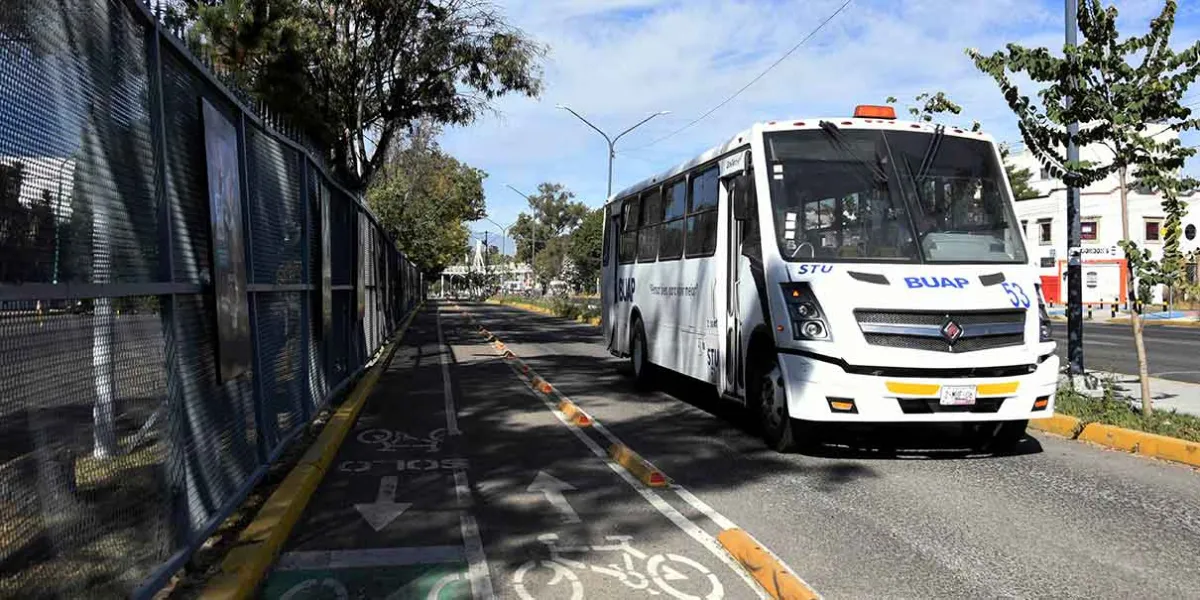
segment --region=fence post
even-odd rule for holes
[[[253,412],[256,423],[256,448],[259,464],[267,464],[272,451],[267,436],[268,423],[275,422],[267,419],[266,394],[263,385],[263,354],[259,323],[260,318],[258,301],[260,293],[247,291],[249,312],[252,374]],[[239,201],[241,208],[244,249],[243,260],[246,266],[247,279],[250,283],[256,280],[254,266],[253,211],[250,201],[248,173],[248,137],[246,129],[246,113],[239,105],[235,105],[237,112],[236,128],[238,149],[239,184]]]

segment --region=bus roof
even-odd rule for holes
[[[748,145],[753,135],[767,132],[810,129],[817,129],[821,121],[829,121],[843,127],[847,126],[866,129],[926,131],[932,133],[939,124],[901,120],[862,118],[826,117],[816,118],[762,122],[756,123],[732,137],[727,141],[711,148],[699,156],[654,175],[618,191],[606,200],[606,205],[613,203],[616,199],[625,197],[657,183],[662,182],[741,147]],[[993,136],[983,132],[974,132],[962,127],[944,125],[944,134],[982,140],[994,144]]]

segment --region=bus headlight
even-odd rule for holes
[[[1039,319],[1039,342],[1048,342],[1052,341],[1051,330],[1051,321],[1042,294],[1041,283],[1035,283],[1034,286],[1038,301]]]
[[[822,309],[807,283],[785,283],[781,285],[792,327],[793,338],[799,340],[817,340],[826,341],[831,339],[829,327]]]

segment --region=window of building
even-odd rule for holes
[[[1161,242],[1161,219],[1145,219],[1145,235],[1144,239],[1146,243],[1153,242]]]
[[[684,248],[684,218],[686,211],[687,186],[685,179],[666,185],[665,189],[663,225],[659,237],[659,260],[671,260],[681,258]]]
[[[1040,245],[1051,245],[1052,241],[1052,220],[1039,220],[1038,223],[1039,233],[1038,240]]]
[[[713,167],[698,174],[691,178],[689,187],[688,202],[685,230],[685,253],[687,257],[709,256],[715,253],[717,244],[718,220],[718,169]]]
[[[656,189],[642,195],[642,199],[640,227],[638,234],[638,246],[637,259],[639,263],[656,261],[659,245],[659,234],[663,213],[662,196],[660,190]]]
[[[1093,220],[1089,220],[1085,221],[1081,221],[1081,240],[1086,241],[1096,241],[1098,229],[1097,221]]]
[[[1042,167],[1039,172],[1039,180],[1046,180],[1050,178],[1050,173],[1048,168]]]

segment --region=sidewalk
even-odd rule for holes
[[[1200,311],[1193,311],[1173,310],[1168,312],[1164,311],[1145,312],[1143,316],[1147,325],[1167,325],[1200,326]],[[1091,307],[1092,319],[1087,319],[1088,307],[1083,307],[1084,322],[1091,322],[1117,324],[1129,324],[1130,313],[1119,310],[1114,318],[1109,305]],[[1053,307],[1047,310],[1052,321],[1066,322],[1065,307]]]
[[[1150,377],[1150,388],[1152,396],[1153,408],[1157,410],[1176,410],[1181,413],[1200,416],[1200,384],[1189,383]],[[1110,380],[1114,382],[1116,392],[1132,398],[1134,405],[1140,407],[1141,390],[1138,376],[1104,371],[1092,371],[1087,374],[1098,379],[1097,388],[1089,389],[1079,388],[1088,395],[1098,396],[1103,393],[1102,382]],[[1068,376],[1064,374],[1060,376],[1060,385],[1069,385]]]

